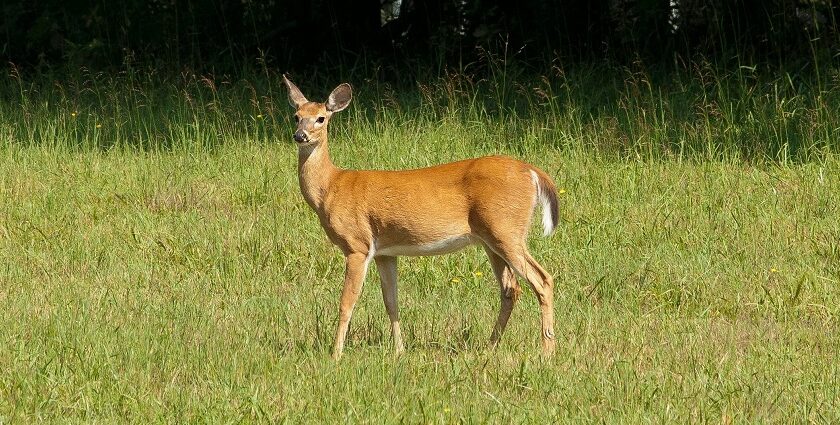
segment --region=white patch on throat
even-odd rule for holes
[[[318,153],[318,149],[319,145],[318,144],[309,142],[305,144],[299,144],[299,152],[308,159],[309,158],[314,158],[317,153]]]

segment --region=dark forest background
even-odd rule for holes
[[[827,0],[588,0],[554,1],[526,0],[496,2],[483,0],[317,0],[301,2],[276,0],[257,1],[245,0],[4,0],[0,17],[0,55],[7,64],[38,69],[82,66],[105,70],[139,65],[157,68],[190,69],[200,72],[234,72],[265,66],[288,71],[317,69],[375,67],[385,76],[411,76],[417,69],[461,66],[474,60],[485,49],[513,54],[526,63],[541,64],[560,58],[568,62],[606,60],[621,63],[639,60],[666,63],[701,55],[717,62],[757,63],[807,68],[816,57],[836,60],[840,43],[837,19],[840,15],[840,2]]]

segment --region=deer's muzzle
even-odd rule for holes
[[[301,143],[308,142],[308,137],[304,131],[302,130],[297,130],[294,134],[293,138],[296,142]]]

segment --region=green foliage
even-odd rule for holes
[[[392,359],[387,318],[374,272],[370,274],[353,318],[347,351],[339,365],[329,359],[343,264],[298,192],[293,143],[254,145],[232,142],[210,151],[144,152],[125,150],[68,152],[40,146],[0,149],[0,341],[0,417],[3,421],[140,422],[478,422],[674,422],[732,420],[739,422],[837,422],[840,409],[838,386],[840,247],[840,164],[835,158],[819,164],[755,167],[717,162],[695,164],[604,161],[582,153],[564,153],[545,145],[520,156],[554,175],[561,190],[561,225],[551,238],[532,238],[532,252],[556,277],[558,349],[552,360],[540,360],[538,307],[526,289],[498,351],[485,350],[498,307],[498,293],[485,257],[477,248],[443,257],[400,259],[400,302],[407,353]],[[333,155],[339,164],[356,167],[399,168],[490,153],[518,154],[500,143],[474,144],[466,127],[393,120],[371,130],[333,137]],[[354,127],[352,118],[332,125]]]
[[[267,71],[238,81],[210,75],[168,75],[132,70],[116,75],[90,73],[29,77],[13,70],[0,83],[0,394],[0,422],[62,421],[79,422],[504,422],[837,422],[840,402],[837,383],[840,319],[840,164],[837,157],[838,71],[825,66],[818,75],[772,74],[760,66],[726,70],[703,60],[671,71],[637,65],[565,68],[562,63],[534,79],[521,63],[488,54],[486,79],[459,71],[402,87],[354,78],[355,102],[331,122],[334,162],[343,167],[389,169],[416,167],[491,153],[509,153],[539,166],[554,176],[560,189],[561,223],[553,237],[531,239],[532,252],[556,279],[558,353],[551,360],[540,360],[537,304],[526,289],[498,351],[485,350],[499,304],[496,284],[480,249],[434,258],[400,259],[400,305],[407,354],[392,359],[386,316],[373,272],[354,315],[347,352],[339,365],[329,360],[343,263],[299,194],[289,105],[277,75]],[[339,81],[294,78],[313,99],[324,98]]]
[[[375,137],[396,121],[417,128],[442,125],[462,129],[466,143],[482,146],[506,146],[521,152],[548,147],[571,151],[589,151],[608,158],[772,161],[777,162],[818,160],[840,148],[840,68],[822,65],[817,72],[794,72],[756,65],[733,68],[701,60],[672,67],[646,66],[641,60],[628,67],[605,62],[568,67],[558,58],[549,69],[539,73],[507,51],[485,51],[474,65],[461,70],[445,68],[442,74],[428,73],[423,80],[389,84],[373,78],[351,77],[364,73],[354,68],[336,72],[349,75],[356,97],[350,113],[341,114],[351,125],[337,126],[338,136],[356,138]],[[267,68],[241,79],[209,74],[164,74],[130,68],[118,74],[93,73],[83,68],[74,74],[48,74],[28,77],[13,67],[0,82],[0,145],[46,146],[68,150],[113,149],[191,151],[213,150],[223,145],[266,144],[288,139],[290,112],[279,74]],[[292,75],[310,93],[323,98],[338,82],[323,74],[315,78]]]
[[[516,2],[427,0],[421,1],[311,0],[304,4],[287,0],[188,0],[127,0],[116,2],[100,0],[5,0],[0,8],[0,60],[21,65],[48,68],[116,69],[128,62],[176,71],[189,67],[204,72],[230,72],[265,61],[283,69],[313,72],[325,66],[340,64],[352,68],[363,62],[373,62],[397,75],[416,71],[412,64],[456,66],[474,60],[478,50],[504,40],[532,61],[543,61],[558,54],[568,60],[611,59],[627,65],[640,55],[648,61],[669,62],[674,57],[695,58],[698,53],[723,61],[740,56],[750,62],[806,66],[815,53],[831,58],[840,47],[840,33],[836,24],[840,3],[823,0],[589,0],[562,1],[520,0]]]

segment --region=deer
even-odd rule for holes
[[[526,241],[536,206],[541,205],[544,236],[550,235],[558,224],[558,203],[556,186],[551,177],[537,167],[507,156],[486,156],[412,170],[351,170],[337,167],[330,159],[327,130],[332,115],[347,108],[352,98],[352,89],[349,83],[338,84],[324,103],[309,101],[295,84],[283,75],[296,126],[293,136],[298,148],[298,179],[303,198],[316,214],[329,240],[340,249],[344,256],[345,269],[332,356],[337,362],[342,356],[353,310],[360,296],[370,263],[376,262],[395,353],[400,355],[405,350],[400,327],[397,284],[398,256],[426,256],[452,253],[473,244],[483,247],[500,290],[500,310],[490,338],[490,347],[495,348],[499,343],[512,311],[522,292],[517,276],[528,283],[539,301],[542,354],[549,357],[555,349],[553,298],[553,277],[530,255]]]

